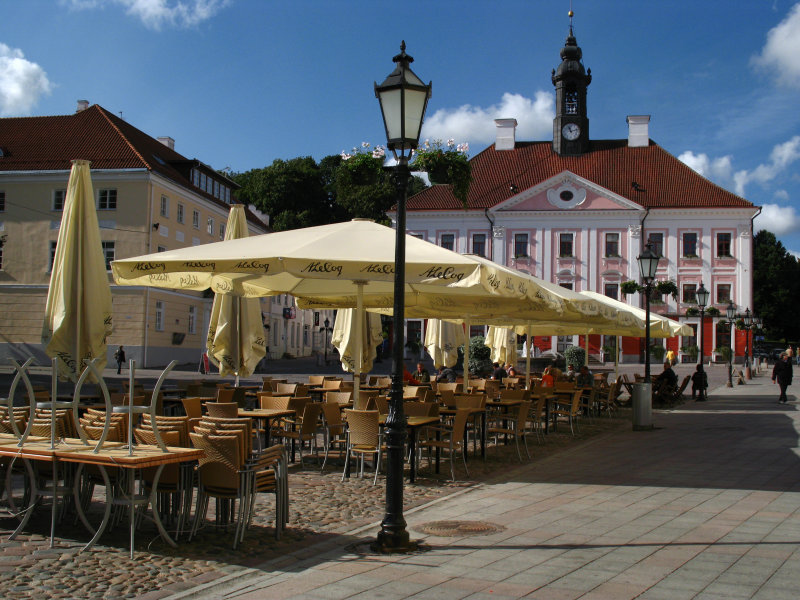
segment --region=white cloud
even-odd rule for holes
[[[768,32],[766,42],[760,54],[751,58],[751,63],[759,69],[772,75],[778,84],[793,87],[800,87],[800,3],[794,5],[785,19]]]
[[[229,4],[230,0],[64,0],[71,8],[79,10],[92,9],[114,2],[126,8],[126,13],[140,19],[145,26],[158,31],[165,26],[193,27],[213,17],[223,8]]]
[[[445,140],[452,138],[459,142],[467,141],[473,144],[488,144],[494,141],[496,134],[495,118],[515,118],[518,122],[517,139],[537,139],[552,133],[552,122],[554,115],[554,100],[551,92],[538,91],[533,100],[518,94],[505,93],[499,103],[485,108],[471,105],[464,105],[455,109],[440,109],[426,119],[422,131],[422,138]]]
[[[51,84],[44,70],[37,64],[25,59],[21,50],[12,48],[0,42],[0,116],[16,116],[29,114],[42,95],[49,94],[51,90]]]
[[[713,159],[704,154],[695,154],[691,151],[686,151],[679,155],[678,159],[697,172],[724,187],[731,189],[738,195],[745,197],[745,188],[748,184],[753,182],[763,185],[768,184],[784,171],[794,162],[800,159],[800,136],[795,136],[786,142],[776,145],[770,153],[769,161],[761,164],[751,170],[744,169],[734,172],[731,155]]]
[[[754,222],[755,231],[766,230],[772,232],[777,236],[800,232],[800,217],[793,206],[781,206],[774,204],[765,204],[762,208],[761,212],[756,218]]]

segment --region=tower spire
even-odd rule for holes
[[[561,155],[581,155],[589,150],[589,122],[586,109],[587,88],[591,81],[591,70],[585,70],[582,61],[582,50],[578,45],[573,32],[573,13],[570,0],[569,21],[569,32],[564,46],[560,51],[561,62],[557,69],[553,69],[551,78],[556,90],[556,115],[554,120],[553,143],[553,150]]]

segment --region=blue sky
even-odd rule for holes
[[[375,145],[385,140],[379,108],[372,89],[394,68],[391,59],[404,38],[417,75],[434,84],[423,136],[469,143],[473,155],[494,141],[494,117],[514,117],[519,121],[518,140],[550,139],[555,96],[550,78],[568,29],[570,0],[438,0],[391,2],[380,0],[3,0],[0,33],[0,117],[73,113],[78,98],[102,105],[154,137],[168,135],[176,139],[176,151],[220,169],[246,170],[270,164],[274,159],[310,155],[318,159],[369,141]],[[593,139],[619,139],[627,136],[626,115],[651,114],[650,138],[710,179],[765,209],[755,225],[773,231],[789,250],[800,256],[800,109],[800,4],[796,0],[696,1],[572,0],[574,31],[593,79],[587,103]]]

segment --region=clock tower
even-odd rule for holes
[[[553,150],[560,155],[575,156],[589,152],[589,122],[586,109],[587,89],[591,81],[591,70],[585,70],[581,60],[582,52],[573,34],[572,23],[573,11],[569,11],[570,29],[564,46],[560,52],[562,61],[558,68],[553,70],[551,80],[556,89],[556,115],[554,119],[553,142]]]

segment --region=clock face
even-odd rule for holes
[[[580,134],[580,128],[577,124],[573,123],[566,123],[562,128],[562,134],[565,139],[572,141],[578,138]]]

